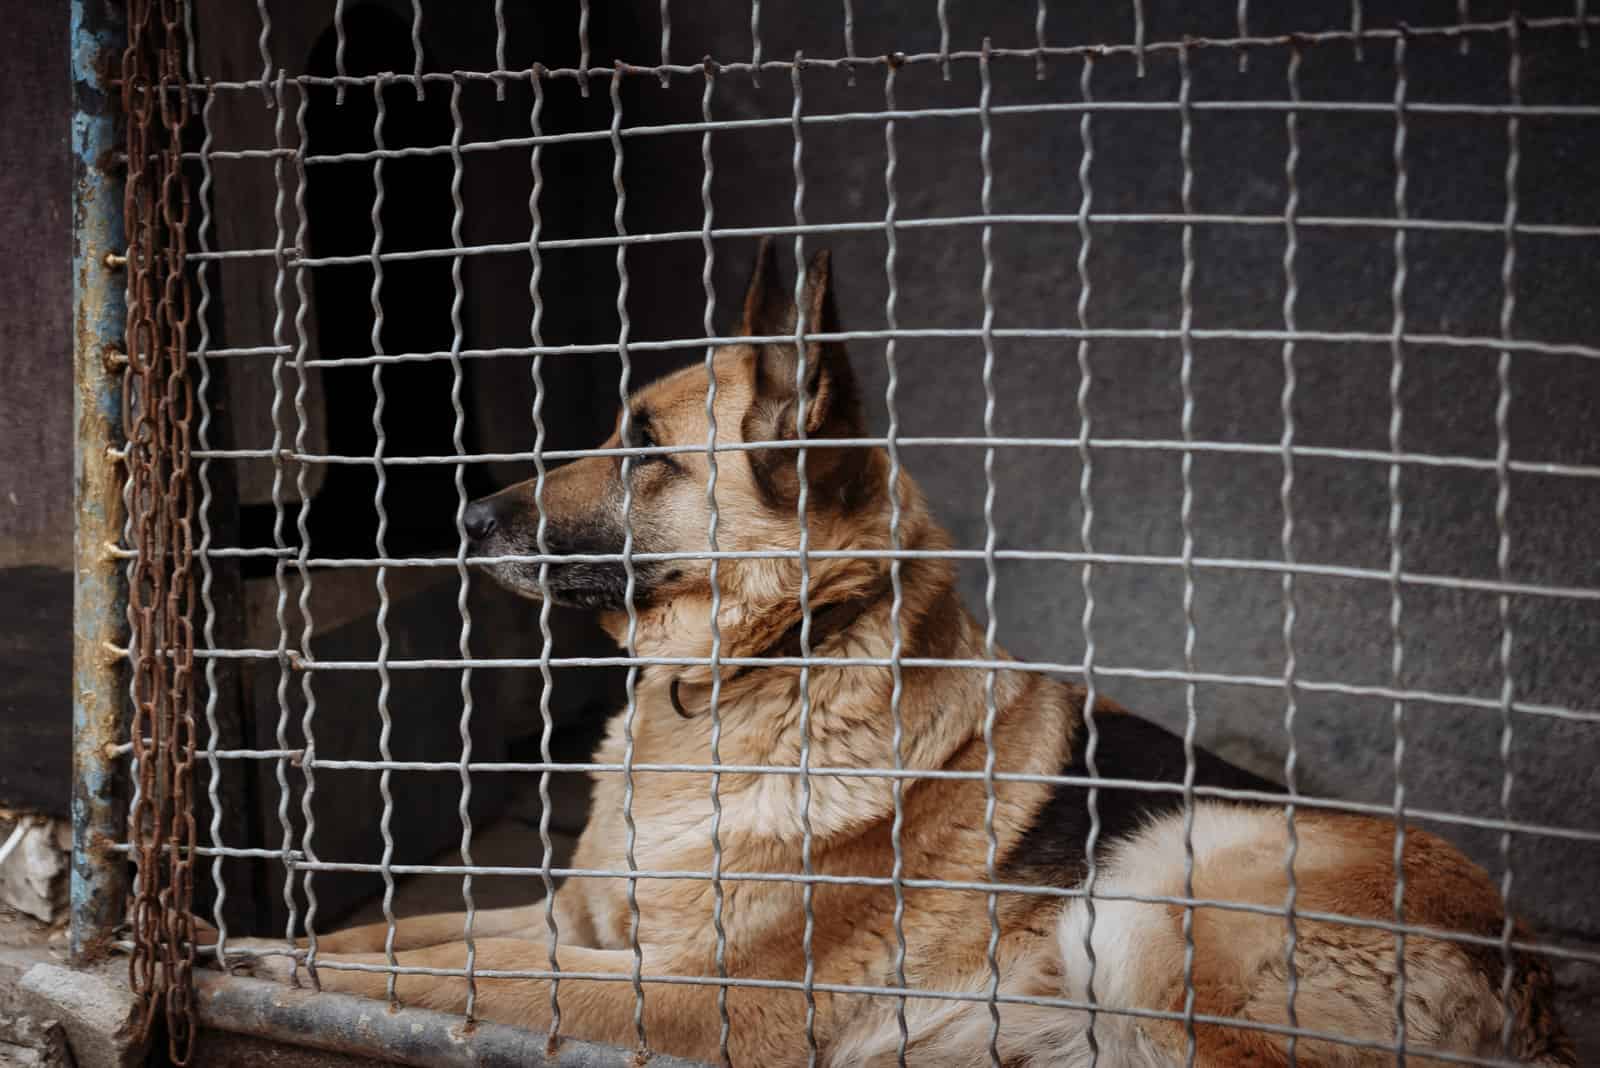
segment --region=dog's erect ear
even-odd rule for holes
[[[769,439],[786,440],[798,436],[797,415],[800,388],[804,389],[806,436],[847,436],[859,430],[861,422],[858,397],[845,345],[837,340],[811,340],[813,334],[837,333],[840,329],[831,287],[829,253],[825,250],[816,253],[807,269],[801,299],[804,322],[804,370],[797,366],[797,350],[794,344],[771,343],[759,346],[756,368],[756,411],[766,418],[750,428],[761,430]],[[795,331],[795,316],[792,301],[785,300],[789,308],[786,316],[789,334]],[[771,269],[757,265],[757,279]]]
[[[803,387],[805,435],[809,438],[857,437],[862,434],[863,420],[857,387],[844,344],[836,340],[812,340],[811,335],[841,332],[831,286],[830,255],[825,249],[814,256],[806,272],[801,299],[805,339],[803,363],[794,343],[760,344],[756,359],[754,401],[744,420],[744,440],[790,440],[799,437],[797,421]],[[778,294],[771,245],[764,241],[746,304],[748,323],[753,306],[766,315],[774,298],[784,309],[785,329],[759,329],[755,335],[795,332],[796,316],[792,299]],[[782,493],[781,483],[793,480],[794,450],[761,450],[750,455],[759,475]],[[820,451],[810,470],[821,472],[817,464],[831,466],[850,459],[848,450]],[[787,478],[778,475],[781,468],[790,472]],[[759,288],[763,296],[752,300]]]
[[[739,336],[770,336],[794,333],[795,327],[792,293],[785,291],[779,279],[774,241],[769,235],[760,239],[755,265],[745,294]]]

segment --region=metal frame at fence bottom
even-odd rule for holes
[[[562,1068],[611,1068],[642,1063],[636,1051],[563,1037],[551,1051],[548,1035],[501,1024],[468,1021],[462,1017],[416,1008],[392,1009],[384,1003],[347,994],[290,988],[274,982],[208,973],[196,973],[196,1007],[201,1028],[252,1036],[292,1045],[367,1058],[381,1057],[390,1063],[421,1068],[523,1068],[534,1064]],[[648,1057],[649,1068],[707,1068],[702,1064],[659,1053]]]

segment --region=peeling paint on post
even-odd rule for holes
[[[126,701],[123,665],[117,648],[124,644],[126,602],[122,574],[112,550],[120,537],[124,515],[119,466],[109,453],[121,438],[121,372],[111,357],[120,350],[125,320],[125,271],[118,259],[124,251],[121,173],[115,161],[116,136],[115,99],[107,84],[126,40],[123,15],[115,0],[72,0],[71,21],[73,198],[75,494],[73,708],[73,859],[71,879],[71,946],[74,962],[83,963],[105,954],[125,908],[126,862],[110,848],[121,837],[124,815],[114,744],[120,741]]]

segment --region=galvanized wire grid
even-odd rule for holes
[[[1514,461],[1507,429],[1514,353],[1600,360],[1600,345],[1515,336],[1517,237],[1596,239],[1600,223],[1524,223],[1518,214],[1519,124],[1524,118],[1600,119],[1600,106],[1523,104],[1519,39],[1527,28],[1566,29],[1586,39],[1591,20],[1580,3],[1571,16],[1474,22],[1464,2],[1458,23],[1401,29],[1366,26],[1360,2],[1351,3],[1351,25],[1284,38],[1251,36],[1247,0],[1238,0],[1236,39],[1148,40],[1142,4],[1131,4],[1130,43],[1047,45],[1047,2],[1039,0],[1032,47],[953,48],[945,2],[937,3],[938,52],[868,58],[856,54],[852,5],[845,0],[841,58],[764,59],[760,0],[751,3],[749,61],[672,64],[669,2],[662,0],[659,63],[590,67],[589,4],[580,3],[578,68],[507,70],[504,8],[495,0],[494,70],[424,73],[421,0],[411,3],[412,72],[356,77],[345,72],[345,2],[335,0],[336,77],[291,76],[273,60],[267,0],[259,0],[261,77],[246,82],[206,81],[189,51],[190,90],[201,93],[200,188],[199,251],[189,253],[200,291],[198,459],[202,633],[212,812],[209,846],[220,954],[229,956],[224,858],[275,859],[285,866],[286,936],[305,931],[307,968],[383,970],[392,1002],[399,974],[465,975],[471,1017],[479,978],[550,978],[554,1030],[561,1027],[557,921],[548,903],[555,879],[627,878],[632,971],[581,976],[631,984],[637,1044],[648,1046],[643,1005],[652,984],[716,985],[724,1058],[729,1044],[728,989],[751,986],[804,993],[809,1056],[818,1057],[815,993],[872,993],[896,1001],[900,1063],[906,1063],[908,998],[978,1002],[988,1006],[990,1060],[998,1066],[1001,1005],[1027,1004],[1086,1010],[1094,1058],[1098,1014],[1181,1021],[1193,1064],[1196,1024],[1223,1023],[1288,1036],[1291,1064],[1299,1037],[1412,1053],[1399,1012],[1392,1044],[1303,1030],[1296,1017],[1295,922],[1326,919],[1393,934],[1398,949],[1411,934],[1499,950],[1505,966],[1500,992],[1509,1004],[1515,950],[1600,965],[1600,954],[1517,936],[1509,919],[1498,938],[1441,931],[1406,921],[1404,880],[1397,871],[1392,921],[1346,917],[1297,908],[1295,814],[1306,809],[1374,814],[1394,820],[1397,863],[1410,821],[1498,831],[1504,896],[1511,897],[1513,833],[1600,844],[1600,828],[1520,822],[1511,816],[1513,731],[1517,715],[1597,725],[1600,709],[1519,699],[1512,678],[1512,598],[1600,601],[1600,588],[1512,580],[1507,516],[1511,473],[1600,480],[1600,465]],[[702,445],[547,450],[545,356],[616,353],[621,361],[620,398],[626,400],[635,352],[705,351],[735,339],[715,333],[714,240],[768,234],[792,238],[796,304],[801,302],[807,241],[825,234],[883,233],[887,328],[772,337],[771,342],[884,341],[889,422],[885,436],[808,442],[802,363],[795,440],[715,445],[715,378],[705,400],[710,432]],[[467,556],[465,464],[532,460],[542,503],[547,462],[597,455],[621,457],[626,538],[621,554],[551,554],[541,511],[537,554],[494,558],[537,565],[541,586],[552,563],[621,561],[627,577],[628,627],[622,655],[554,657],[547,600],[537,616],[544,647],[536,659],[473,656],[469,566],[491,561]],[[1197,687],[1220,684],[1282,691],[1288,826],[1287,894],[1281,907],[1197,898],[1193,885],[1193,802],[1207,798],[1283,802],[1279,796],[1196,784]],[[1107,1007],[1097,997],[1089,935],[1090,982],[1085,1000],[1001,993],[998,900],[1000,892],[1085,900],[1092,932],[1095,900],[1134,900],[1183,908],[1185,1000],[1180,1011]],[[1086,776],[1023,775],[998,768],[992,746],[997,694],[997,562],[1049,560],[1081,568],[1083,660],[1035,666],[1082,675],[1087,685]],[[814,550],[806,524],[806,455],[817,448],[883,447],[896,486],[905,448],[981,448],[985,481],[983,548],[933,553],[902,548],[902,501],[893,493],[887,550]],[[640,562],[709,559],[715,619],[721,560],[797,559],[800,573],[801,655],[728,657],[714,628],[709,658],[636,656],[635,566]],[[1504,120],[1508,147],[1504,223],[1414,218],[1407,209],[1407,118],[1421,113]],[[1287,924],[1288,1025],[1236,1022],[1195,1011],[1193,909],[1201,906],[1279,917]],[[1304,693],[1382,698],[1393,710],[1395,795],[1388,806],[1313,796],[1297,789],[1296,703]],[[1412,705],[1450,705],[1498,712],[1503,775],[1498,818],[1411,806],[1405,798],[1406,711]],[[1401,395],[1408,348],[1423,345],[1497,352],[1496,452],[1492,459],[1406,449]],[[1406,569],[1401,536],[1404,473],[1420,467],[1494,472],[1497,575],[1493,580]],[[1384,344],[1390,348],[1388,450],[1301,445],[1296,438],[1297,345],[1307,342]],[[1419,587],[1493,594],[1499,607],[1501,691],[1492,697],[1421,689],[1406,682],[1405,592]],[[1494,336],[1408,332],[1405,311],[1408,235],[1419,232],[1502,235],[1500,331]],[[1394,214],[1384,217],[1301,214],[1299,117],[1316,112],[1374,114],[1393,121]],[[1387,467],[1387,568],[1301,563],[1295,554],[1295,464],[1309,458]],[[1386,686],[1303,678],[1296,662],[1296,581],[1330,576],[1388,587],[1391,676]],[[1358,228],[1392,235],[1392,328],[1386,332],[1302,330],[1297,321],[1299,238],[1307,231]],[[1088,876],[1080,887],[1013,886],[997,878],[996,783],[1045,781],[1089,788]],[[1282,114],[1287,136],[1284,211],[1269,216],[1194,212],[1191,134],[1196,114],[1208,112]],[[1098,791],[1107,787],[1182,795],[1186,817],[1183,895],[1115,894],[1097,887]],[[1282,227],[1283,329],[1196,328],[1193,324],[1196,227]],[[1281,560],[1203,556],[1194,550],[1192,463],[1197,454],[1270,457],[1280,460]],[[1284,378],[1279,442],[1261,445],[1198,439],[1193,431],[1195,341],[1257,340],[1280,344]],[[1184,256],[1177,329],[1094,325],[1090,249],[1102,227],[1179,226]],[[1182,552],[1178,556],[1095,551],[1094,456],[1119,449],[1180,456]],[[1186,773],[1180,785],[1122,779],[1099,765],[1095,701],[1105,678],[1165,680],[1184,684]],[[1198,572],[1278,574],[1282,582],[1281,675],[1204,672],[1195,667],[1195,582]],[[1103,663],[1095,644],[1095,569],[1108,566],[1177,569],[1183,581],[1183,670]],[[1183,180],[1180,213],[1094,213],[1094,120],[1121,112],[1175,113]],[[1110,338],[1173,342],[1181,354],[1182,427],[1179,440],[1094,436],[1094,343]],[[902,671],[910,667],[984,671],[986,760],[982,772],[907,770],[902,755]],[[993,212],[992,119],[998,116],[1077,116],[1082,149],[1076,209],[1055,214]],[[995,458],[1013,448],[1071,449],[1080,462],[1081,551],[999,548]],[[896,238],[906,229],[979,230],[983,257],[982,324],[972,329],[901,329]],[[996,226],[1058,226],[1078,237],[1075,326],[996,327],[991,242]],[[985,783],[986,873],[971,882],[907,878],[901,846],[904,784],[915,779],[968,779]],[[799,550],[721,550],[715,493],[718,454],[760,448],[795,448],[800,475]],[[984,657],[939,661],[902,655],[903,562],[933,556],[981,561],[985,574]],[[811,764],[809,670],[844,664],[888,668],[894,766],[852,769]],[[893,870],[889,877],[823,875],[812,871],[810,776],[885,778],[893,784]],[[984,895],[989,932],[982,992],[911,989],[906,982],[905,890],[958,889]],[[898,344],[921,339],[971,339],[983,347],[983,435],[906,436],[900,433]],[[889,561],[893,646],[887,659],[811,656],[810,562],[845,557]],[[730,765],[719,760],[721,667],[798,666],[802,737],[798,766]],[[996,339],[1051,338],[1076,346],[1078,432],[1055,438],[996,434]],[[908,218],[900,212],[896,128],[930,116],[978,119],[979,214]],[[736,773],[800,777],[803,868],[801,874],[724,871],[720,776]],[[812,953],[816,885],[889,886],[895,895],[890,984],[858,987],[817,981]],[[717,228],[711,199],[713,134],[783,126],[792,133],[793,224]],[[805,132],[840,123],[883,124],[887,205],[882,219],[807,223]],[[635,861],[634,773],[710,773],[713,804],[711,872],[640,869]],[[697,452],[710,460],[705,552],[634,553],[628,468],[641,456]],[[806,971],[789,980],[729,976],[723,885],[743,881],[802,885]],[[637,672],[648,665],[711,666],[711,764],[648,764],[634,759]],[[629,138],[698,132],[704,169],[698,230],[628,233],[623,161]],[[698,240],[703,247],[704,336],[644,342],[631,338],[628,250],[637,243]],[[556,867],[549,823],[551,773],[621,774],[625,783],[626,871]],[[708,880],[713,885],[716,976],[665,975],[648,971],[639,941],[638,879]],[[593,247],[614,248],[620,330],[615,341],[549,346],[543,337],[543,253]],[[550,695],[558,668],[626,667],[625,756],[619,764],[552,760]],[[542,881],[551,943],[547,969],[516,973],[477,968],[473,947],[474,876],[517,875]],[[548,239],[539,204],[547,145],[608,141],[616,201],[611,234]],[[464,443],[463,361],[532,356],[534,449],[469,454]],[[341,965],[318,958],[314,877],[327,870],[380,875],[390,931],[387,966]],[[393,951],[395,879],[419,873],[461,877],[466,968],[400,968]],[[1407,42],[1426,37],[1470,43],[1487,36],[1510,42],[1507,105],[1417,101],[1407,92]],[[474,865],[469,807],[474,774],[538,774],[543,857],[536,867]],[[496,667],[537,668],[543,678],[539,761],[473,759],[471,672]],[[442,559],[387,554],[388,468],[422,463],[454,466],[458,549]],[[385,364],[442,360],[451,368],[452,454],[392,457],[383,426]],[[395,864],[393,772],[454,770],[461,781],[459,865]],[[376,472],[377,551],[371,558],[312,556],[307,473],[317,464],[370,465]],[[405,252],[387,248],[381,215],[387,161],[438,154],[451,161],[451,244]],[[465,257],[529,256],[533,313],[527,346],[467,348],[462,319]],[[432,257],[451,262],[451,347],[442,351],[383,351],[385,265]],[[389,569],[448,567],[457,572],[458,657],[391,656]],[[373,171],[372,246],[365,255],[308,256],[304,191],[312,167],[367,162]],[[526,241],[466,244],[463,156],[490,151],[528,151],[533,184]],[[318,775],[354,770],[380,773],[382,858],[374,865],[319,857],[313,801]],[[389,697],[411,671],[460,670],[459,752],[430,760],[393,760]],[[349,263],[371,267],[372,356],[308,356],[308,272]],[[370,367],[377,446],[371,456],[312,452],[308,445],[307,387],[316,368]],[[336,569],[372,569],[378,598],[376,659],[321,659],[313,648],[312,577]],[[380,760],[328,759],[316,754],[317,672],[376,672]],[[213,561],[249,557],[273,561],[277,642],[273,648],[226,648],[216,641]],[[227,659],[276,662],[276,749],[219,749],[216,670]],[[271,342],[215,347],[207,315],[220,260],[267,259],[275,272]],[[272,248],[218,248],[211,204],[215,160],[259,161],[273,171]],[[270,360],[272,442],[220,449],[211,442],[213,360]],[[213,462],[272,463],[273,546],[218,545],[211,523]],[[1304,100],[1300,87],[1301,50],[1318,43],[1389,52],[1396,80],[1390,103]],[[279,789],[279,847],[252,850],[223,843],[218,788],[230,760],[270,760]],[[1241,68],[1256,49],[1291,50],[1281,100],[1194,100],[1191,53],[1217,47],[1237,49]],[[319,155],[307,152],[308,87],[371,91],[377,108],[372,151]],[[452,134],[447,145],[385,147],[386,87],[448,85]],[[474,81],[532,84],[528,136],[465,141],[461,89]],[[625,127],[620,85],[629,77],[702,79],[700,122]],[[896,74],[909,64],[970,64],[979,69],[982,93],[973,107],[904,110],[896,105]],[[1079,100],[994,104],[990,70],[1005,61],[1081,64]],[[1178,65],[1181,91],[1173,101],[1097,100],[1096,63],[1119,56]],[[230,92],[256,92],[275,112],[272,146],[216,150],[213,105]],[[881,110],[806,114],[804,74],[832,70],[884,77]],[[541,126],[547,84],[574,79],[585,95],[609,88],[609,128],[550,135]],[[716,119],[716,99],[765,74],[788,75],[793,103],[787,118]],[[297,548],[286,542],[284,483],[292,466],[299,497]],[[301,747],[289,739],[289,686],[298,673],[304,701]],[[305,775],[299,834],[289,816],[289,766]],[[289,568],[299,580],[300,636],[290,642]],[[1430,1052],[1442,1062],[1493,1065],[1510,1061]],[[285,420],[286,370],[293,367],[292,425]],[[1406,997],[1402,955],[1394,1003]]]

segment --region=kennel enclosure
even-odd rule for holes
[[[738,5],[135,4],[75,4],[78,508],[74,947],[87,956],[118,940],[127,856],[138,859],[132,947],[153,995],[164,989],[155,961],[188,962],[173,902],[189,895],[222,935],[310,935],[444,879],[461,909],[535,898],[566,878],[559,841],[581,815],[588,745],[605,714],[633,715],[629,657],[581,617],[519,603],[472,569],[460,520],[468,499],[583,454],[608,433],[623,391],[703,357],[726,333],[757,236],[776,235],[786,261],[832,247],[844,329],[882,447],[918,476],[955,538],[967,599],[1006,649],[1088,685],[1291,787],[1296,808],[1368,812],[1442,831],[1486,867],[1537,933],[1497,941],[1549,955],[1574,1006],[1595,995],[1599,935],[1575,874],[1596,864],[1595,683],[1600,374],[1591,244],[1600,232],[1592,135],[1600,104],[1585,5],[1207,5],[1128,3],[1089,13],[1046,2],[986,12],[941,2],[894,10]],[[172,1001],[176,1023],[265,1028],[247,983],[202,978],[216,998]],[[537,862],[486,863],[473,843],[509,819]],[[443,1023],[417,1063],[448,1063]],[[484,1044],[527,1042],[486,1025]],[[343,1011],[310,995],[301,1013]]]

